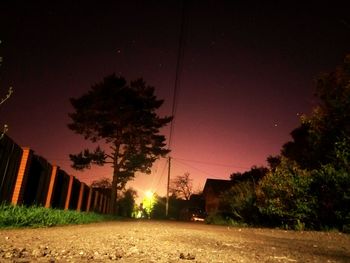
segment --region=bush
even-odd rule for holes
[[[281,163],[273,172],[271,172],[260,182],[257,192],[257,204],[260,211],[267,219],[275,225],[282,226],[286,228],[301,229],[307,228],[328,230],[336,228],[341,231],[348,232],[350,224],[350,167],[349,163],[350,151],[350,140],[346,137],[335,145],[335,157],[332,162],[321,166],[320,168],[309,171],[301,168],[294,162],[283,157]]]
[[[349,185],[350,181],[349,174],[342,170],[337,170],[331,165],[325,165],[320,169],[313,171],[313,182],[311,185],[311,190],[317,199],[317,204],[316,208],[318,225],[322,228],[336,227],[341,229],[346,220],[349,215],[350,198],[349,193]]]
[[[244,222],[252,224],[258,223],[259,217],[259,212],[255,204],[256,198],[254,184],[252,181],[243,181],[235,184],[229,190],[222,194],[221,199],[221,208],[225,211],[229,211],[233,220],[240,222]]]
[[[231,217],[233,216],[228,214],[222,213],[213,213],[215,214],[211,214],[206,217],[205,221],[207,224],[222,225],[234,226],[245,227],[247,226],[247,224],[240,221],[237,221]]]
[[[72,211],[67,211],[55,209],[49,209],[42,207],[32,206],[34,207],[16,206],[6,204],[2,204],[0,207],[0,228],[17,227],[46,227],[58,225],[75,224],[82,224],[95,222],[107,220],[115,219],[115,217],[93,213],[80,212]]]
[[[319,169],[313,171],[313,181],[311,185],[311,192],[317,197],[317,203],[316,210],[319,227],[325,229],[334,228],[347,232],[350,225],[350,168],[349,164],[350,150],[349,140],[344,140],[336,144],[336,160],[330,164],[324,165]]]
[[[313,227],[313,224],[315,216],[315,198],[309,191],[312,180],[311,173],[300,168],[296,163],[282,157],[281,163],[274,171],[269,173],[259,184],[257,191],[257,205],[261,213],[269,220],[269,224],[281,226],[288,228],[301,228],[301,226]]]

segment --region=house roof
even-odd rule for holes
[[[234,182],[230,180],[214,179],[207,179],[203,190],[204,195],[209,188],[216,194],[219,194],[225,191],[230,189],[230,187],[234,185]]]

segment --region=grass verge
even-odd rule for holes
[[[207,224],[220,225],[230,226],[241,227],[248,227],[248,224],[243,222],[237,221],[227,216],[225,216],[218,214],[211,214],[210,216],[209,214],[205,220],[205,221]]]
[[[104,215],[90,212],[86,213],[87,212],[68,211],[56,209],[48,209],[43,207],[37,206],[28,207],[22,206],[16,206],[5,204],[0,204],[0,228],[8,228],[31,227],[47,227],[59,225],[78,224],[82,224],[112,220],[118,219],[117,217],[109,215]]]

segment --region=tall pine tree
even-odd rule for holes
[[[159,117],[156,111],[162,106],[164,100],[158,100],[154,93],[154,88],[148,85],[141,79],[132,82],[128,85],[124,78],[120,78],[113,75],[104,78],[102,82],[95,85],[85,94],[78,98],[73,98],[70,100],[75,111],[69,114],[72,122],[67,126],[76,133],[83,135],[85,139],[90,140],[95,143],[103,141],[109,146],[111,150],[107,151],[98,146],[93,151],[86,149],[77,154],[71,154],[70,158],[73,163],[72,167],[79,170],[90,168],[91,164],[102,165],[110,163],[113,168],[113,174],[110,212],[115,213],[117,210],[117,190],[124,188],[126,183],[134,177],[136,172],[150,173],[153,162],[160,157],[166,155],[169,151],[166,147],[164,136],[160,134],[160,129],[169,123],[173,117]]]

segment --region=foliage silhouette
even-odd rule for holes
[[[183,174],[185,175],[180,175],[171,181],[170,190],[170,191],[174,197],[175,196],[179,198],[182,198],[186,200],[190,200],[190,198],[193,193],[193,187],[192,183],[193,179],[190,178],[190,173],[187,172]]]
[[[110,179],[108,178],[102,178],[98,180],[94,180],[91,184],[91,187],[96,188],[111,189],[112,187],[112,183]]]
[[[137,191],[131,188],[129,188],[125,190],[122,195],[118,200],[119,200],[119,214],[124,217],[128,217],[131,218],[132,216],[135,205],[135,200],[137,196]]]
[[[335,71],[322,74],[317,81],[317,95],[319,103],[310,116],[302,116],[301,125],[291,133],[294,140],[283,145],[281,163],[266,176],[258,186],[258,207],[263,214],[276,223],[299,229],[304,227],[316,229],[323,229],[336,228],[343,231],[350,231],[350,169],[349,165],[350,155],[350,55],[347,55],[342,66],[337,67]]]
[[[116,213],[118,209],[116,200],[117,196],[117,189],[123,189],[126,183],[134,177],[136,172],[150,173],[153,162],[161,156],[165,156],[169,151],[165,146],[165,137],[160,134],[160,129],[170,122],[173,117],[159,117],[156,111],[163,104],[163,100],[158,100],[154,94],[154,88],[148,85],[141,79],[132,82],[128,85],[125,79],[112,75],[104,78],[103,81],[92,86],[90,90],[79,98],[73,98],[70,100],[75,112],[68,114],[72,121],[68,126],[73,131],[84,136],[84,138],[96,143],[102,141],[109,146],[109,151],[104,150],[99,146],[93,151],[86,149],[77,154],[71,154],[70,158],[73,163],[71,167],[81,170],[87,168],[92,164],[101,166],[110,163],[113,168],[113,175],[111,197],[111,212]]]
[[[292,140],[284,145],[281,150],[281,156],[268,156],[269,170],[265,170],[266,175],[260,176],[261,180],[252,187],[253,180],[248,181],[252,174],[252,170],[244,173],[233,173],[230,178],[238,183],[222,196],[222,202],[231,212],[236,219],[251,223],[257,222],[251,219],[258,218],[260,223],[299,230],[308,229],[329,229],[336,228],[345,232],[350,232],[350,55],[347,55],[342,66],[337,67],[333,72],[321,74],[317,80],[317,91],[316,95],[320,103],[314,108],[310,116],[302,116],[300,126],[291,132]]]
[[[326,164],[333,162],[336,158],[335,148],[334,146],[336,142],[340,141],[345,137],[350,137],[350,55],[346,55],[343,65],[337,67],[335,71],[328,73],[324,73],[317,79],[316,84],[317,91],[316,94],[319,100],[318,106],[314,108],[311,116],[303,116],[301,120],[301,125],[291,132],[293,141],[287,143],[283,146],[282,155],[297,162],[302,168],[309,169],[317,169]]]

